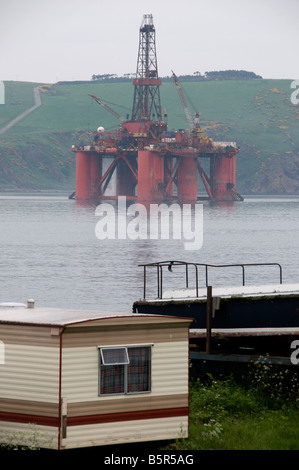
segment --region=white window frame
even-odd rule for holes
[[[153,344],[132,344],[134,345],[120,346],[98,346],[99,354],[98,377],[98,396],[101,397],[109,396],[122,395],[146,394],[151,393],[152,389],[152,348]],[[137,348],[145,348],[149,349],[149,357],[148,379],[148,390],[136,391],[128,391],[128,370],[130,363],[128,350]],[[123,366],[124,370],[123,372],[124,384],[124,391],[107,393],[101,393],[101,367],[105,366],[111,367],[118,366]],[[103,360],[103,355],[102,351],[108,350],[109,349],[123,349],[126,351],[128,362],[123,362],[105,363]]]
[[[128,349],[127,347],[102,347],[104,348],[100,348],[100,352],[102,361],[102,365],[120,365],[129,364]],[[125,360],[123,361],[118,361],[108,362],[105,358],[105,351],[111,351],[113,350],[123,350],[124,352]]]

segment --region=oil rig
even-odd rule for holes
[[[89,94],[96,102],[117,118],[121,123],[116,131],[107,131],[101,126],[93,135],[93,141],[88,145],[73,145],[72,149],[76,154],[76,180],[75,199],[97,201],[105,199],[116,199],[120,196],[125,196],[129,200],[135,200],[141,203],[151,203],[176,201],[180,203],[195,203],[200,199],[208,199],[214,201],[235,201],[244,199],[235,190],[235,176],[236,156],[239,150],[235,142],[215,142],[204,134],[199,125],[199,113],[192,119],[180,82],[173,71],[173,77],[188,123],[189,128],[185,130],[168,130],[166,111],[162,112],[160,96],[160,87],[162,83],[158,76],[155,31],[152,15],[144,15],[139,33],[139,44],[136,77],[133,81],[134,95],[131,116],[126,119],[97,97]],[[198,197],[198,185],[201,178],[207,194],[203,197]],[[209,165],[201,165],[199,159],[209,159]],[[203,166],[209,167],[209,175],[204,171]]]

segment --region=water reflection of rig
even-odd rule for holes
[[[199,114],[192,118],[177,76],[173,73],[174,80],[189,126],[187,130],[168,131],[166,111],[162,113],[160,94],[161,81],[158,77],[155,38],[155,31],[152,15],[144,15],[140,31],[139,46],[136,77],[133,81],[134,95],[131,119],[122,117],[99,98],[89,95],[97,102],[121,121],[119,130],[108,132],[100,126],[94,134],[93,143],[81,146],[73,145],[72,149],[76,154],[76,200],[87,200],[115,199],[121,195],[139,202],[177,201],[181,203],[188,202],[192,203],[198,200],[198,183],[201,178],[207,194],[203,199],[218,201],[230,201],[243,200],[235,188],[235,167],[238,148],[235,142],[215,142],[202,132],[199,125]],[[209,159],[209,176],[207,172],[207,159]]]

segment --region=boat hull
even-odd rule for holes
[[[211,320],[211,328],[231,329],[236,328],[276,328],[299,327],[299,293],[297,294],[283,294],[258,297],[252,296],[246,297],[220,298],[219,309],[214,311]],[[133,305],[133,312],[167,315],[194,318],[191,329],[201,329],[206,327],[207,307],[206,299],[188,299],[176,300],[172,299],[166,300],[144,300],[136,301]]]

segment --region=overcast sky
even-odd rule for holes
[[[139,36],[139,29],[144,14],[153,14],[156,31],[158,70],[160,76],[171,75],[172,68],[177,75],[216,70],[238,69],[252,71],[267,78],[299,79],[298,39],[299,35],[299,0],[18,0],[0,0],[0,33],[1,43],[0,80],[10,80],[52,83],[63,80],[90,80],[93,74],[115,73],[120,76],[136,71]]]

